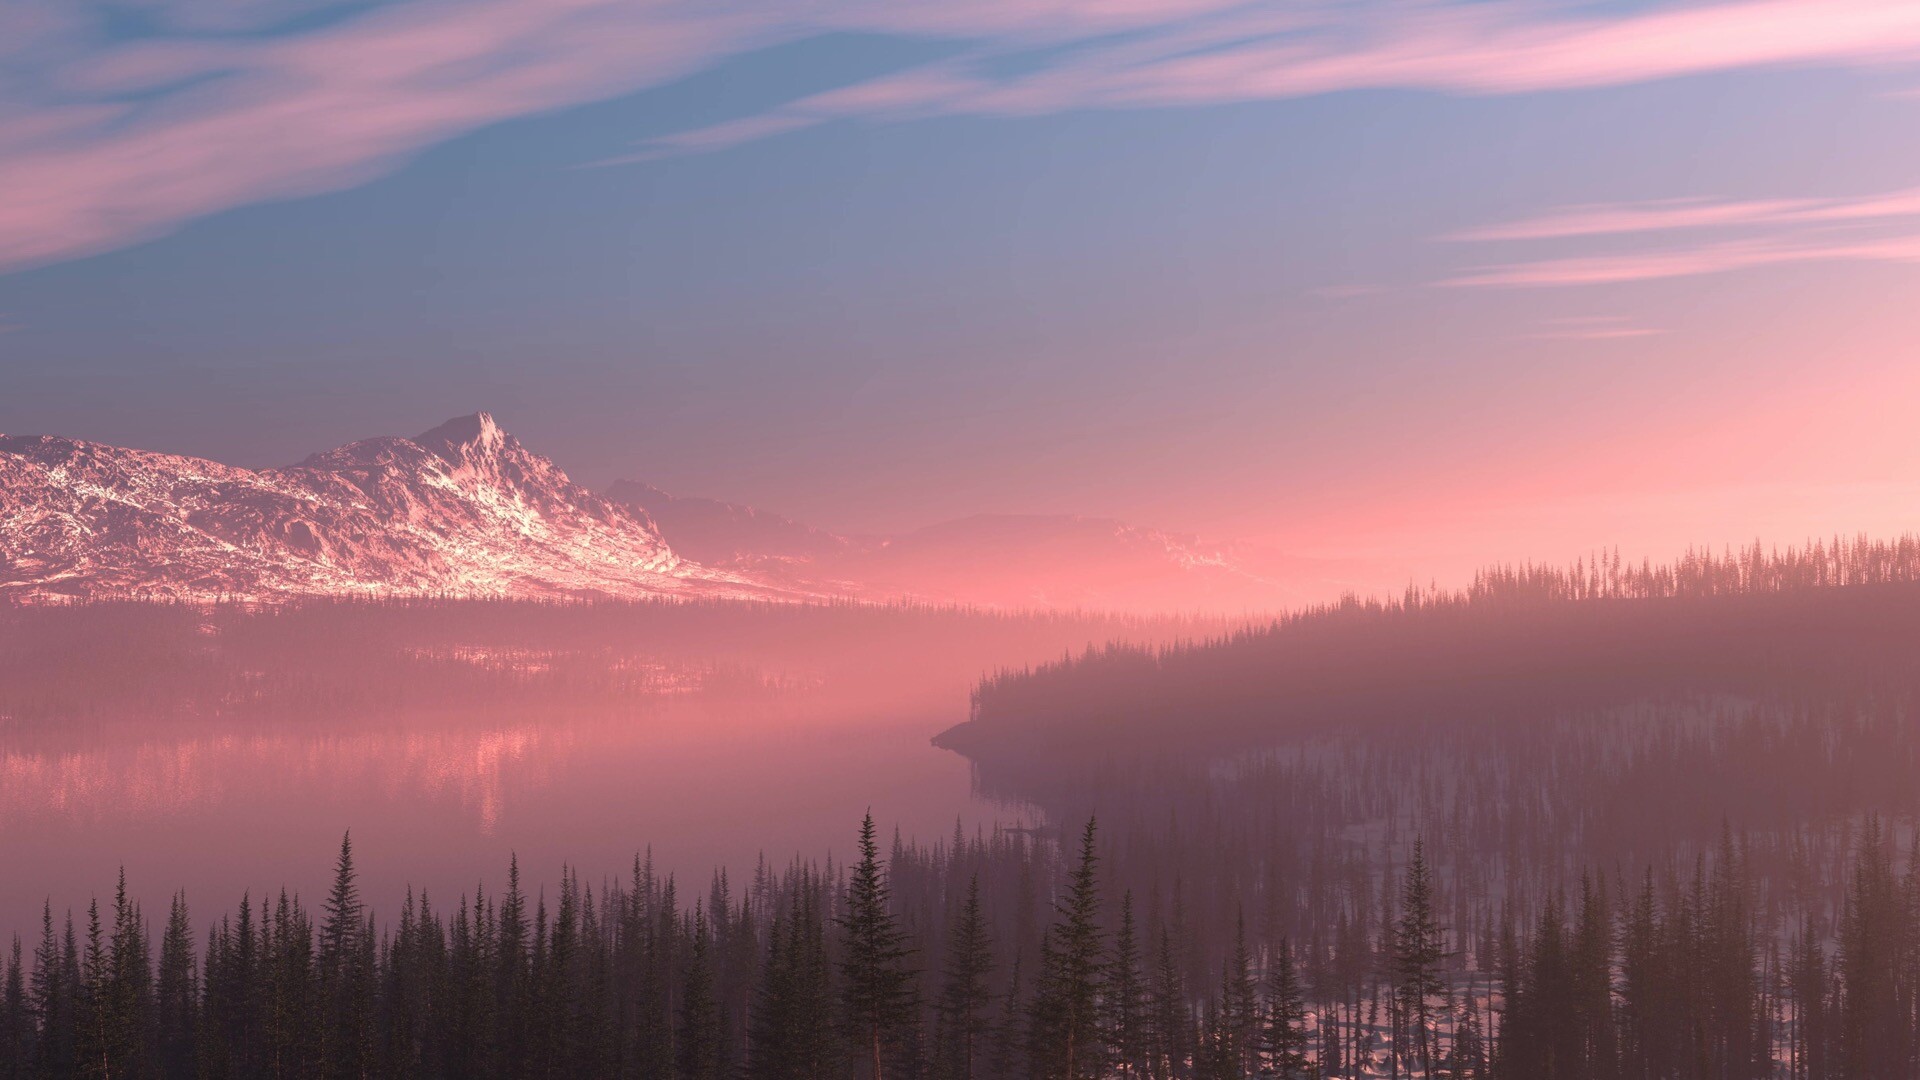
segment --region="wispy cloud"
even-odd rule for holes
[[[1885,64],[1920,60],[1920,4],[1874,0],[1768,0],[1667,6],[1610,16],[1572,17],[1525,2],[1248,3],[1243,0],[910,0],[812,0],[776,5],[733,0],[400,0],[292,33],[230,32],[273,25],[274,5],[188,3],[162,36],[112,45],[69,4],[24,0],[0,8],[0,148],[0,270],[121,246],[233,205],[337,189],[381,174],[423,147],[494,122],[656,86],[752,48],[842,30],[964,42],[966,55],[641,145],[629,159],[716,149],[840,117],[895,119],[948,114],[1015,115],[1068,109],[1200,105],[1384,86],[1484,95],[1594,86],[1756,66]],[[990,61],[998,55],[1049,46],[1053,61],[1011,76]]]
[[[1328,300],[1346,300],[1378,295],[1388,290],[1383,286],[1368,284],[1345,284],[1316,287],[1308,290],[1307,295]]]
[[[1610,341],[1635,339],[1658,335],[1665,331],[1640,325],[1627,316],[1611,315],[1573,316],[1544,320],[1532,331],[1522,336],[1534,340],[1573,341]]]
[[[1562,247],[1600,242],[1617,249],[1600,254],[1543,254],[1468,268],[1440,282],[1455,287],[1530,287],[1600,285],[1711,274],[1765,266],[1834,261],[1906,263],[1920,261],[1920,187],[1845,196],[1745,199],[1690,198],[1563,207],[1521,219],[1459,231],[1440,239],[1459,243]]]
[[[1876,238],[1851,240],[1815,237],[1737,240],[1633,253],[1537,259],[1473,268],[1446,279],[1439,284],[1454,287],[1556,287],[1613,284],[1693,276],[1794,263],[1845,261],[1920,263],[1920,232]]]
[[[1771,0],[1669,7],[1610,17],[1577,18],[1545,14],[1538,6],[1507,3],[1455,4],[1416,1],[1386,4],[1225,5],[1211,12],[1188,4],[1190,18],[1140,34],[1073,50],[1063,60],[1022,77],[997,78],[975,56],[880,78],[859,87],[796,101],[774,111],[801,124],[851,117],[908,117],[945,114],[1024,115],[1073,109],[1208,105],[1287,98],[1366,88],[1400,88],[1464,94],[1503,94],[1606,86],[1733,69],[1796,65],[1877,65],[1920,60],[1920,5],[1859,0]],[[746,140],[717,138],[700,144],[705,149]]]
[[[1568,207],[1540,216],[1460,232],[1448,238],[1465,241],[1535,240],[1734,227],[1864,223],[1904,217],[1920,217],[1920,187],[1843,198],[1749,200],[1678,199],[1661,201]]]

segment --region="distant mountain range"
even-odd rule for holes
[[[1230,550],[1204,546],[1194,539],[1106,520],[1069,516],[976,516],[890,537],[848,537],[745,506],[674,495],[635,481],[618,481],[601,494],[585,489],[481,413],[453,420],[411,439],[387,436],[352,443],[284,468],[248,470],[199,459],[46,436],[0,436],[0,597],[36,599],[127,597],[266,601],[304,595],[436,595],[554,597],[923,600],[1001,607],[1075,607],[1135,610],[1244,611],[1281,606],[1288,596],[1274,581],[1243,568]]]

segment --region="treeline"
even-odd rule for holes
[[[1242,897],[1261,871],[1299,852],[1349,852],[1355,837],[1374,838],[1373,873],[1388,850],[1379,839],[1422,832],[1444,842],[1450,874],[1475,905],[1510,899],[1529,912],[1584,867],[1661,865],[1711,851],[1723,821],[1739,821],[1748,834],[1754,881],[1771,904],[1837,903],[1851,826],[1869,817],[1911,821],[1920,810],[1920,583],[1910,582],[1915,544],[1905,540],[1687,559],[1675,567],[1630,571],[1609,557],[1562,571],[1490,572],[1471,595],[1343,606],[1199,644],[1156,648],[1115,645],[985,679],[975,690],[973,717],[936,740],[971,757],[988,792],[1037,804],[1051,820],[1072,820],[1097,807],[1148,858],[1202,892]]]
[[[1112,849],[1090,821],[1067,851],[1011,830],[884,854],[869,816],[852,865],[761,867],[739,897],[723,873],[693,899],[638,859],[630,879],[590,887],[568,872],[554,901],[524,893],[516,864],[499,896],[477,892],[444,909],[410,894],[396,919],[380,922],[359,899],[350,841],[343,842],[332,889],[317,912],[291,896],[243,901],[202,935],[181,895],[156,927],[121,885],[111,905],[57,920],[49,910],[37,941],[0,958],[0,1077],[656,1077],[668,1080],[853,1077],[1024,1080],[1404,1077],[1467,1080],[1898,1080],[1920,1072],[1920,861],[1899,868],[1887,830],[1869,821],[1854,848],[1845,899],[1829,923],[1810,916],[1780,935],[1757,904],[1743,846],[1731,833],[1687,873],[1648,870],[1632,884],[1592,872],[1529,915],[1507,908],[1476,932],[1449,926],[1448,886],[1416,839],[1399,869],[1363,886],[1336,919],[1301,939],[1268,933],[1241,911],[1196,972],[1188,967],[1193,925],[1174,881],[1140,894],[1114,885]]]
[[[1464,593],[1409,591],[1403,598],[1318,608],[1198,643],[1114,643],[1036,665],[1007,667],[977,683],[970,720],[942,736],[942,743],[980,759],[1069,754],[1091,745],[1162,750],[1171,745],[1210,753],[1365,726],[1403,728],[1459,718],[1608,705],[1679,693],[1808,698],[1837,692],[1910,694],[1920,683],[1907,658],[1920,643],[1920,591],[1913,539],[1780,553],[1693,557],[1673,566],[1630,570],[1609,559],[1562,570],[1533,568],[1487,571]]]
[[[1616,549],[1584,558],[1567,567],[1527,564],[1486,568],[1463,591],[1413,590],[1405,602],[1420,604],[1507,602],[1524,599],[1542,600],[1678,598],[1735,595],[1860,585],[1878,585],[1920,582],[1920,536],[1910,534],[1889,541],[1863,536],[1808,541],[1805,545],[1768,548],[1758,541],[1739,549],[1690,549],[1672,563],[1625,562]]]

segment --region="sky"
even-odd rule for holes
[[[1568,558],[1602,546],[1657,557],[1704,545],[1920,528],[1920,334],[1920,3],[1882,1],[1233,3],[1210,0],[799,0],[782,4],[659,0],[125,0],[13,0],[0,8],[0,431],[50,433],[271,466],[362,436],[417,432],[479,408],[590,485],[625,476],[849,530],[894,530],[977,512],[1094,514],[1313,555],[1369,558],[1417,580],[1453,580],[1482,561]]]

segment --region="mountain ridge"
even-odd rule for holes
[[[269,599],[301,595],[766,596],[767,588],[681,560],[661,538],[650,520],[575,483],[552,462],[527,450],[483,412],[408,438],[385,436],[348,443],[282,468],[246,469],[201,459],[50,436],[0,436],[0,594],[42,598]]]
[[[1239,612],[1276,607],[1285,600],[1274,581],[1242,568],[1228,551],[1193,538],[1107,519],[1072,515],[976,514],[889,536],[849,536],[740,504],[676,494],[626,479],[597,492],[575,482],[551,460],[526,448],[486,411],[455,418],[413,437],[375,436],[316,452],[289,466],[251,469],[200,458],[47,435],[0,435],[0,598],[31,600],[143,599],[272,601],[312,595],[566,597],[891,601],[909,599],[987,607]]]

